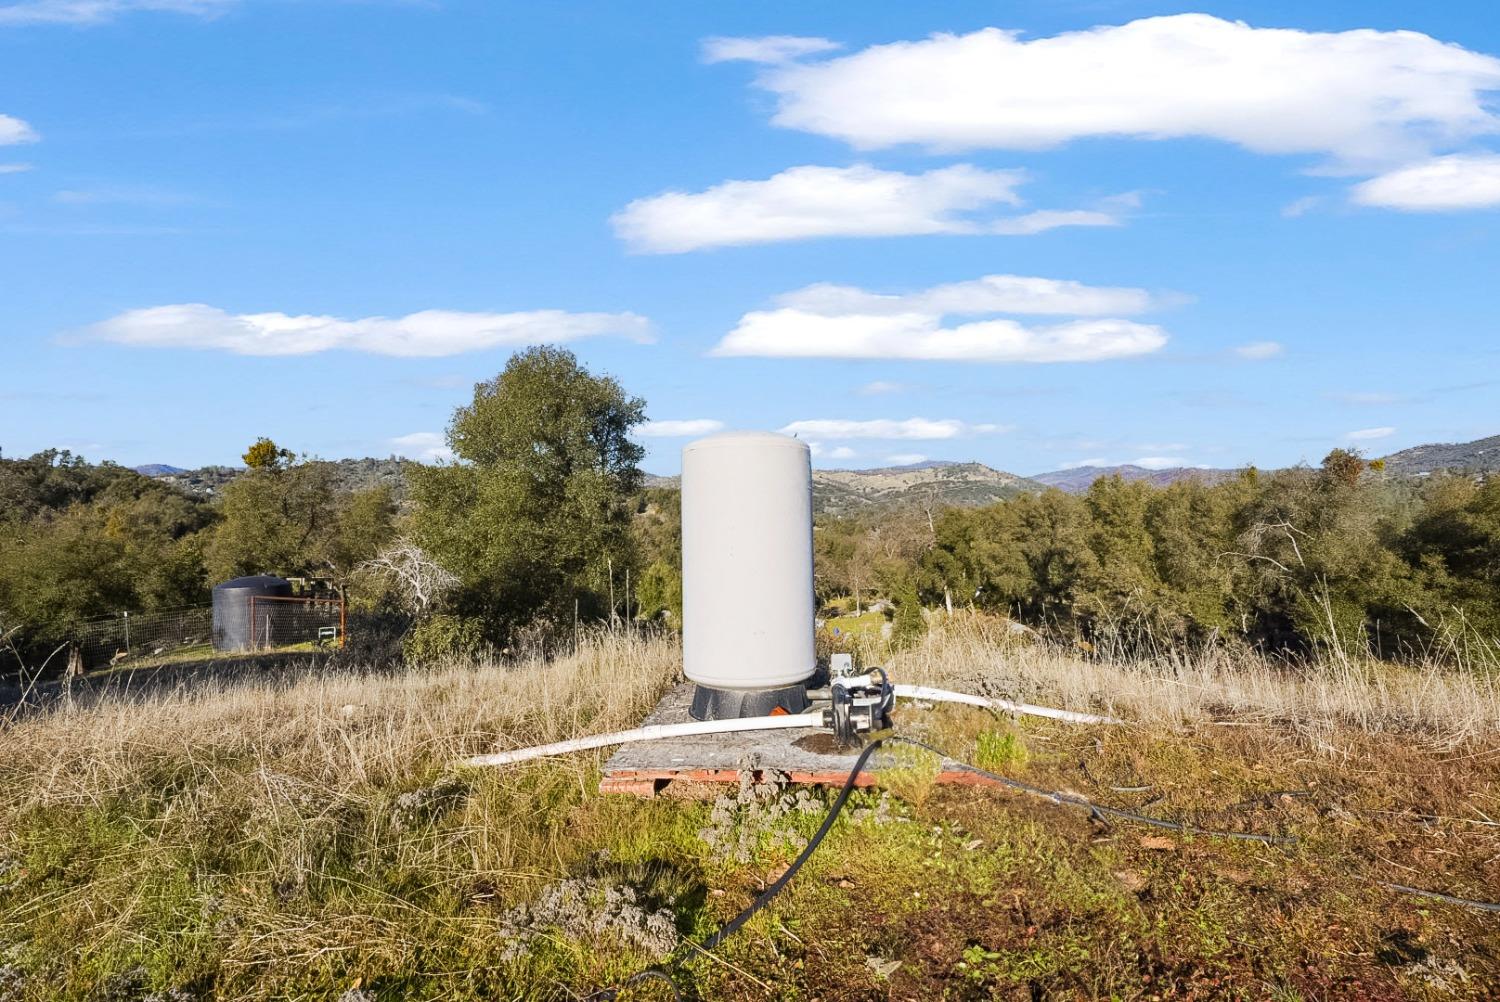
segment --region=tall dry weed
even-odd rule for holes
[[[1212,721],[1277,723],[1320,734],[1342,726],[1373,733],[1410,732],[1445,746],[1500,735],[1500,672],[1457,665],[1447,657],[1433,656],[1398,665],[1337,651],[1301,664],[1213,644],[1193,651],[1166,649],[1153,656],[1130,659],[1102,658],[1013,632],[1003,620],[961,614],[937,622],[919,645],[891,657],[890,668],[899,680],[941,685],[1072,709],[1099,710],[1142,723],[1171,726]]]

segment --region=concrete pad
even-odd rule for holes
[[[742,771],[754,772],[758,781],[766,771],[782,773],[795,784],[843,786],[861,748],[839,749],[827,728],[795,728],[789,729],[678,737],[621,746],[605,764],[599,791],[649,797],[669,792],[683,794],[693,791],[716,796],[721,784],[737,784]],[[683,683],[670,690],[641,725],[688,722],[693,683]],[[946,784],[993,785],[990,781],[960,764],[944,759],[935,782]],[[877,771],[897,760],[883,747],[855,781],[859,787],[877,786]]]

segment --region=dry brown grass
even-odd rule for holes
[[[1338,655],[1311,664],[1294,664],[1221,647],[1126,661],[1101,659],[1009,635],[1004,621],[960,614],[947,622],[938,622],[920,644],[889,659],[893,674],[901,681],[943,685],[1070,709],[1102,711],[1149,725],[1166,726],[1222,721],[1238,724],[1275,723],[1317,738],[1344,727],[1367,733],[1410,733],[1438,746],[1451,747],[1500,735],[1500,674],[1460,670],[1437,660],[1411,665],[1387,664]]]
[[[12,810],[29,806],[96,803],[134,787],[164,760],[189,764],[226,759],[264,764],[325,785],[330,792],[367,783],[384,783],[442,767],[470,754],[634,726],[679,669],[679,648],[671,638],[618,631],[594,635],[572,655],[504,664],[449,664],[398,674],[350,672],[310,676],[289,683],[222,681],[122,699],[103,691],[82,702],[66,701],[0,729],[0,799]],[[1008,636],[1002,621],[960,616],[936,626],[917,646],[886,659],[896,680],[982,691],[1071,709],[1107,711],[1141,723],[1170,725],[1217,720],[1282,723],[1314,733],[1345,726],[1372,733],[1409,731],[1449,745],[1500,734],[1500,680],[1434,665],[1396,666],[1341,658],[1301,667],[1222,649],[1126,662],[1105,661]]]
[[[382,998],[559,998],[629,973],[642,958],[559,945],[548,966],[511,970],[497,966],[497,909],[534,897],[542,884],[586,867],[597,850],[655,880],[718,872],[694,834],[701,822],[688,807],[599,797],[595,785],[601,752],[455,777],[450,765],[467,755],[634,726],[678,672],[680,652],[674,639],[616,632],[589,637],[573,655],[503,664],[450,664],[396,674],[342,672],[271,683],[249,678],[152,693],[98,694],[0,723],[0,976],[9,964],[26,973],[26,999],[89,999],[107,976],[139,969],[152,989],[185,986],[198,998],[329,998],[373,971],[385,978]],[[960,617],[888,660],[895,679],[994,692],[1076,709],[1105,709],[1149,726],[1102,735],[1109,752],[1094,765],[1169,785],[1199,738],[1164,731],[1222,731],[1218,757],[1182,779],[1185,790],[1203,786],[1202,776],[1247,776],[1241,786],[1256,790],[1263,751],[1240,754],[1234,741],[1287,741],[1286,761],[1298,762],[1299,747],[1366,731],[1382,743],[1411,732],[1426,745],[1470,743],[1440,790],[1458,812],[1467,764],[1500,735],[1500,698],[1493,679],[1346,661],[1301,670],[1221,652],[1129,663],[1107,663],[1008,638],[998,622]],[[1213,720],[1272,724],[1271,730],[1203,727]],[[1410,815],[1418,807],[1371,798],[1370,808]],[[1089,733],[1064,729],[1037,742],[1089,741]],[[403,822],[403,798],[413,797],[424,817]],[[1078,758],[1071,750],[1036,768],[1062,768]],[[1346,764],[1325,755],[1330,785]],[[1434,793],[1420,809],[1448,809]],[[1236,785],[1218,799],[1242,797]]]
[[[397,674],[344,672],[273,684],[249,679],[153,693],[96,693],[0,724],[0,975],[24,970],[28,992],[2,999],[96,999],[111,977],[137,977],[154,989],[183,988],[196,998],[332,998],[368,970],[419,971],[439,949],[447,973],[416,998],[489,997],[497,984],[468,984],[494,966],[496,922],[483,908],[524,900],[596,845],[650,838],[650,817],[618,817],[619,806],[595,796],[597,756],[576,756],[510,772],[453,776],[452,762],[477,752],[633,725],[654,701],[677,667],[672,644],[618,632],[590,638],[570,657],[505,664],[451,664]]]
[[[330,793],[369,783],[385,783],[440,768],[477,751],[547,742],[587,732],[634,726],[677,670],[676,645],[647,635],[619,632],[593,636],[572,655],[547,662],[539,657],[506,664],[452,663],[396,674],[352,671],[306,676],[292,683],[222,680],[159,692],[135,692],[124,699],[107,688],[79,701],[59,700],[46,710],[0,727],[0,799],[12,809],[43,805],[96,803],[134,787],[163,760],[188,763],[231,759],[259,764],[325,784]]]

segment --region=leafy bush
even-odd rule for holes
[[[402,654],[407,663],[415,665],[459,659],[480,657],[487,649],[483,628],[479,621],[446,614],[431,616],[415,624],[402,642]]]
[[[892,648],[899,650],[909,648],[918,642],[926,632],[927,627],[921,603],[915,584],[908,580],[897,593],[890,640]]]

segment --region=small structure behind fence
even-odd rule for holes
[[[256,595],[249,598],[250,622],[250,648],[256,650],[310,643],[344,645],[345,607],[342,598],[315,598]]]
[[[254,575],[235,578],[216,585],[211,592],[214,611],[214,648],[222,652],[246,651],[255,649],[251,628],[254,620],[250,600],[256,596],[293,597],[294,591],[292,583],[287,579],[272,575]]]
[[[202,606],[143,613],[128,613],[80,624],[73,633],[69,663],[88,672],[132,660],[163,658],[175,654],[212,656],[215,651],[213,606]],[[253,596],[249,601],[250,644],[240,650],[261,652],[298,645],[343,646],[346,621],[344,602],[340,597],[283,597]]]

